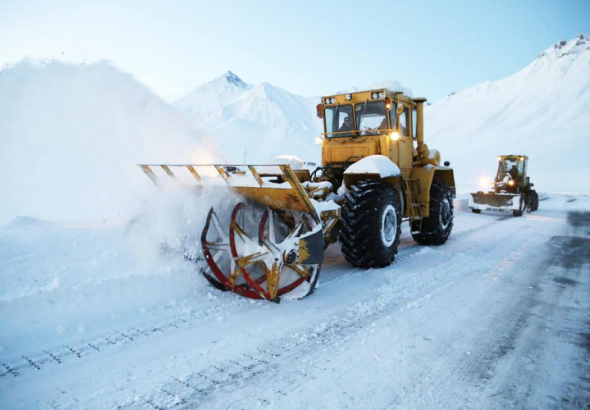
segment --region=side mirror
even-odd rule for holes
[[[401,115],[403,113],[404,109],[404,107],[402,103],[400,101],[397,107],[397,110],[396,111],[397,115]]]
[[[530,183],[530,186],[535,186],[534,183]]]
[[[318,104],[316,107],[317,113],[317,117],[319,118],[323,118],[323,116],[324,104]]]
[[[450,166],[450,162],[449,161],[445,161],[444,164],[444,166],[449,167]]]

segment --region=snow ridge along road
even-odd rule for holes
[[[5,408],[220,408],[334,408],[581,408],[589,399],[588,380],[582,378],[589,370],[588,330],[590,301],[590,198],[554,197],[542,202],[540,211],[517,219],[496,214],[457,213],[454,232],[446,246],[422,248],[413,243],[405,226],[398,260],[389,268],[365,271],[354,270],[347,265],[336,248],[329,250],[317,293],[302,301],[285,301],[279,305],[247,301],[232,294],[215,292],[198,278],[189,284],[194,290],[178,295],[174,302],[129,308],[137,314],[117,314],[108,321],[95,320],[96,330],[85,329],[88,336],[68,333],[37,338],[34,343],[18,343],[20,328],[2,334],[0,400]],[[9,257],[12,237],[4,235],[0,240],[0,251]],[[6,304],[0,298],[0,315],[7,318]],[[137,276],[138,287],[145,278]],[[181,266],[176,274],[186,274]],[[29,329],[24,335],[37,334]]]

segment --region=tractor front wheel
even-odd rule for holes
[[[523,214],[526,208],[526,198],[524,194],[521,194],[519,198],[519,206],[518,210],[513,210],[513,216],[516,217],[521,217]]]
[[[354,266],[362,268],[385,267],[392,263],[397,253],[400,240],[401,226],[401,210],[399,198],[394,188],[386,182],[377,180],[365,180],[351,186],[346,196],[346,200],[342,208],[341,225],[339,235],[342,252],[346,260]]]

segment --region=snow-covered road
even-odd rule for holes
[[[344,261],[337,246],[330,247],[316,294],[301,301],[283,301],[280,305],[252,301],[212,289],[189,262],[169,256],[148,257],[126,236],[122,226],[70,226],[22,220],[0,233],[0,321],[0,408],[107,408],[306,409],[583,408],[590,403],[590,209],[590,197],[550,197],[541,202],[539,211],[520,218],[499,214],[458,212],[450,241],[442,247],[420,247],[412,241],[405,223],[400,253],[392,267],[365,271],[353,269]]]

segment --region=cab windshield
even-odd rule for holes
[[[330,137],[349,137],[361,135],[378,135],[385,132],[380,130],[385,130],[389,128],[387,117],[387,112],[383,101],[375,101],[371,102],[357,103],[354,107],[354,117],[353,114],[353,104],[348,104],[326,107],[325,112],[325,118],[326,134]],[[355,126],[355,117],[356,119],[356,129]],[[361,131],[356,133],[353,131]]]
[[[374,102],[357,103],[355,106],[356,117],[358,129],[363,133],[360,135],[378,135],[383,132],[379,130],[385,130],[389,128],[387,120],[385,105],[383,101],[376,101]]]
[[[518,166],[518,158],[506,158],[502,161],[500,161],[498,173],[498,180],[502,180],[506,178],[516,178],[517,174],[522,173]]]

